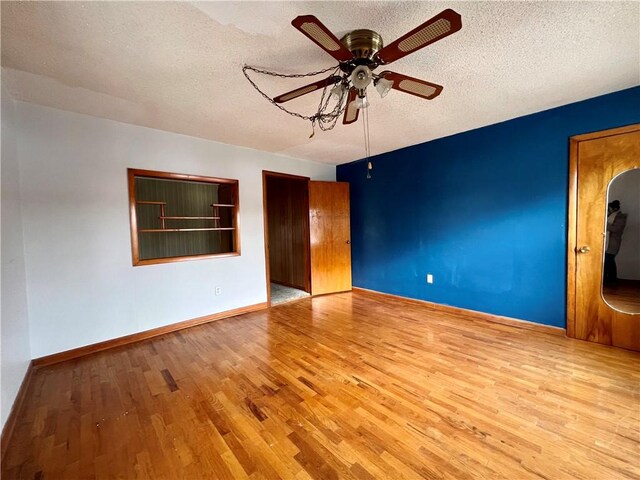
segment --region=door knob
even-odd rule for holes
[[[578,253],[586,254],[586,253],[590,252],[590,247],[588,246],[583,246],[578,249]]]
[[[350,244],[350,240],[348,240],[347,239],[346,244]]]

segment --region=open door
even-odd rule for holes
[[[309,178],[275,172],[263,171],[264,216],[265,220],[265,253],[268,301],[270,305],[305,297],[311,293],[310,280],[309,245],[309,227],[308,186]]]
[[[348,291],[352,290],[351,263],[350,227],[349,184],[345,182],[335,182],[309,181],[309,188],[310,250],[311,270],[311,295],[316,295]]]
[[[619,307],[608,296],[614,295],[615,291],[608,290],[605,273],[606,257],[611,247],[609,236],[613,230],[611,214],[616,212],[607,208],[610,204],[614,180],[621,175],[640,167],[640,125],[572,137],[571,144],[569,218],[568,285],[568,311],[567,332],[568,336],[589,341],[640,351],[640,314],[632,307],[640,305],[640,298],[629,298],[629,308]],[[632,194],[623,207],[624,212],[639,197]],[[632,240],[627,234],[627,243]]]

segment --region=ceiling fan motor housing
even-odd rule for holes
[[[383,41],[381,36],[375,31],[367,29],[360,29],[354,30],[342,37],[341,41],[353,55],[356,62],[356,64],[368,64],[374,62],[374,57],[378,51],[383,48]]]

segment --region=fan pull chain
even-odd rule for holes
[[[367,162],[367,172],[366,179],[372,179],[371,173],[372,168],[373,169],[372,163],[370,160],[370,133],[369,126],[368,109],[363,109],[363,126],[365,149],[365,154]]]

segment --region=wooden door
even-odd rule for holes
[[[640,351],[640,316],[617,311],[605,303],[602,294],[603,258],[605,242],[607,191],[610,181],[620,173],[640,166],[640,124],[639,125],[579,136],[571,138],[571,160],[569,220],[568,309],[567,333],[571,337]]]
[[[352,290],[351,265],[349,190],[349,184],[344,182],[332,182],[310,181],[309,186],[310,249],[311,265],[311,291],[315,295],[347,291]]]

